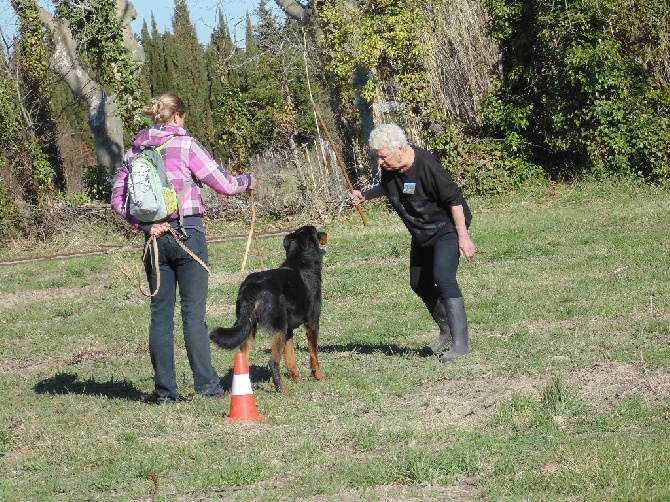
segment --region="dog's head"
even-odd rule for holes
[[[307,225],[296,230],[285,236],[283,243],[287,256],[293,255],[297,253],[309,254],[313,253],[320,254],[326,253],[327,233],[318,231],[313,225]]]

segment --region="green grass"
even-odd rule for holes
[[[666,501],[670,499],[670,261],[670,193],[654,189],[590,185],[562,186],[512,197],[470,201],[475,217],[471,230],[478,252],[473,262],[462,262],[459,277],[469,313],[472,354],[448,366],[420,355],[420,348],[437,333],[428,314],[407,285],[408,236],[402,224],[380,204],[366,206],[367,228],[355,211],[324,226],[330,237],[324,267],[320,361],[328,383],[310,381],[304,331],[296,333],[298,364],[305,380],[283,395],[271,390],[267,338],[261,334],[249,360],[256,402],[265,422],[226,423],[229,403],[198,399],[165,408],[151,404],[152,372],[147,350],[148,302],[126,275],[138,275],[139,251],[0,266],[0,501],[149,500],[153,491],[152,470],[160,483],[158,500],[320,500]],[[207,320],[210,327],[232,324],[245,240],[210,243],[211,278]],[[181,392],[192,396],[192,381],[176,316],[177,369]],[[260,239],[266,268],[282,261],[281,236]],[[229,388],[234,352],[213,349],[213,362]],[[60,247],[65,250],[94,249],[94,240],[70,230]],[[40,247],[13,243],[1,257],[38,256]],[[99,230],[97,244],[129,245],[111,233]],[[210,237],[223,236],[226,226],[210,222]],[[59,244],[41,245],[44,254],[53,254]],[[257,222],[257,230],[278,230],[267,222]],[[247,268],[258,269],[253,246]],[[228,233],[244,234],[244,226],[236,225]]]

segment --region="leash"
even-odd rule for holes
[[[250,190],[251,221],[250,228],[246,244],[245,251],[241,267],[241,271],[245,270],[246,265],[252,237],[254,238],[256,245],[261,270],[265,269],[264,268],[262,255],[258,237],[254,232],[254,227],[256,216],[254,200],[254,190]]]
[[[143,263],[145,261],[147,254],[153,255],[153,267],[156,272],[156,287],[154,292],[144,290],[141,282],[140,281],[139,288],[143,296],[152,297],[158,293],[160,286],[160,271],[158,259],[157,237],[152,235],[147,241],[144,248],[142,259]],[[206,270],[210,275],[211,273],[209,267],[182,242],[177,232],[171,227],[169,233],[171,233],[176,241],[189,256],[190,256]]]

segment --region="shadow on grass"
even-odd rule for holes
[[[269,367],[270,366],[249,365],[249,377],[252,382],[260,382],[271,381],[272,377],[272,373]],[[226,375],[220,377],[221,386],[226,390],[230,390],[232,388],[233,372],[232,366],[228,371]]]
[[[323,353],[336,352],[350,352],[369,355],[379,353],[389,356],[417,356],[421,357],[425,356],[421,349],[405,347],[394,344],[357,344],[334,345],[324,345],[318,347],[318,351]]]
[[[112,399],[119,399],[131,401],[146,401],[149,397],[137,388],[130,382],[126,380],[116,380],[112,379],[104,382],[100,382],[93,379],[79,380],[76,373],[59,372],[52,377],[43,380],[37,383],[34,387],[35,392],[39,394],[64,395],[73,394],[106,397]]]
[[[437,357],[423,351],[421,348],[412,348],[404,347],[394,344],[332,344],[318,347],[318,353],[344,353],[349,352],[367,355],[378,354],[382,354],[390,357],[397,356],[402,357],[406,356],[415,357]],[[269,366],[253,365],[249,365],[249,376],[251,381],[255,383],[260,382],[271,382],[272,378],[272,373]],[[233,372],[232,366],[225,375],[220,377],[220,381],[223,388],[228,390],[232,388]],[[309,352],[306,346],[295,346],[296,352]],[[282,372],[285,372],[285,363],[282,355]],[[269,357],[270,349],[263,349],[262,352],[266,353]]]
[[[369,355],[379,353],[389,356],[424,356],[423,352],[421,348],[400,346],[396,344],[367,344],[352,343],[348,344],[336,344],[318,345],[318,353],[342,353],[351,352]],[[307,346],[303,343],[295,346],[296,352],[308,352]],[[264,353],[270,354],[270,349],[262,349]]]

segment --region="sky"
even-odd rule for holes
[[[246,16],[248,12],[252,17],[252,23],[254,22],[253,13],[258,5],[258,1],[230,0],[186,0],[190,15],[191,22],[196,26],[198,36],[200,43],[208,43],[210,36],[218,21],[217,9],[221,10],[227,22],[233,40],[243,46],[244,42]],[[139,35],[144,19],[148,26],[151,30],[151,19],[152,11],[156,21],[159,32],[172,31],[172,20],[174,9],[174,0],[131,0],[138,14],[138,18],[132,23],[133,31]]]
[[[245,36],[245,24],[247,12],[252,16],[252,24],[255,20],[253,13],[259,4],[258,0],[186,0],[188,7],[191,21],[196,27],[199,41],[204,44],[208,43],[213,29],[218,21],[217,8],[221,10],[227,21],[231,36],[239,45],[243,45]],[[174,9],[174,0],[130,0],[138,13],[138,17],[132,24],[133,32],[139,36],[142,26],[145,19],[150,30],[151,28],[151,16],[153,12],[159,32],[172,31],[172,20]],[[0,0],[0,31],[6,36],[12,37],[16,32],[17,20],[9,0]],[[53,0],[39,0],[38,4],[53,12]],[[275,12],[280,13],[279,9],[274,2],[268,2],[267,7]]]

